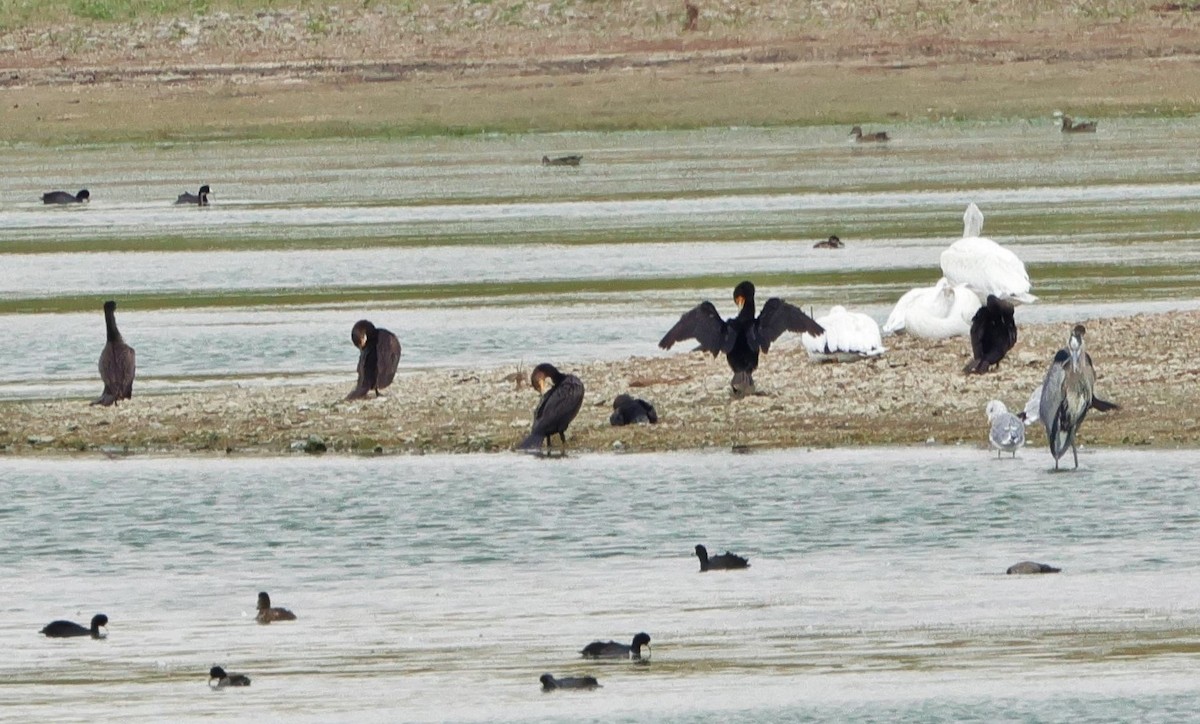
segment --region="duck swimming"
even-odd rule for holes
[[[1061,121],[1061,133],[1095,133],[1097,129],[1097,123],[1094,121],[1086,121],[1076,122],[1069,116],[1063,115]]]
[[[710,570],[725,570],[744,569],[750,566],[748,559],[731,553],[727,551],[723,554],[715,556],[710,558],[705,546],[697,544],[695,548],[695,554],[698,558],[700,563],[700,572],[706,572]]]
[[[90,194],[87,189],[83,189],[74,195],[61,191],[55,191],[46,193],[42,195],[41,199],[44,204],[62,204],[87,203],[90,198]]]
[[[46,625],[39,633],[51,638],[79,637],[86,636],[96,639],[104,638],[105,634],[99,630],[108,623],[108,617],[104,614],[97,614],[91,619],[90,628],[86,628],[74,622],[65,620],[56,620]]]
[[[250,677],[246,675],[237,673],[229,674],[220,666],[213,666],[210,671],[209,685],[214,688],[235,687],[243,687],[250,686],[251,682]],[[213,683],[214,679],[216,683],[214,687]]]
[[[531,373],[531,386],[543,394],[535,411],[530,434],[520,444],[518,449],[534,451],[540,450],[544,440],[548,448],[552,447],[552,436],[558,434],[565,452],[565,431],[581,409],[585,392],[583,382],[575,375],[562,373],[550,363],[541,363]]]
[[[175,203],[177,205],[192,205],[205,206],[209,205],[209,197],[211,194],[210,186],[206,184],[200,187],[197,194],[193,194],[186,192],[179,194]]]
[[[636,660],[642,659],[641,649],[644,645],[647,649],[646,658],[649,658],[650,637],[647,633],[643,632],[634,636],[630,646],[612,641],[605,642],[595,641],[587,645],[580,653],[585,658],[630,658]]]
[[[1038,574],[1059,573],[1062,569],[1045,564],[1031,561],[1023,561],[1009,567],[1006,571],[1006,575]]]
[[[583,156],[576,154],[571,154],[552,158],[544,155],[541,162],[543,166],[579,166]]]
[[[570,677],[556,678],[549,673],[542,675],[539,679],[542,685],[543,691],[551,691],[559,689],[584,689],[589,690],[601,687],[597,679],[591,676],[577,677]]]
[[[861,126],[856,125],[851,130],[850,135],[856,143],[883,142],[888,142],[890,138],[887,132],[883,131],[864,134]]]
[[[263,624],[268,624],[274,621],[291,621],[297,619],[296,615],[289,610],[281,607],[272,607],[269,596],[266,591],[258,593],[256,622]]]
[[[844,248],[845,244],[841,241],[839,237],[835,235],[830,235],[827,240],[821,241],[814,244],[813,248],[818,249],[839,249]]]

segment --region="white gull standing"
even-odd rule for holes
[[[990,424],[989,435],[989,445],[996,449],[998,459],[1004,451],[1011,452],[1014,459],[1017,449],[1024,445],[1025,437],[1024,423],[1018,416],[1010,413],[1002,402],[997,400],[992,400],[987,403],[985,411]]]
[[[1023,262],[1012,252],[990,239],[982,237],[983,214],[975,204],[971,202],[964,213],[964,231],[963,238],[951,244],[939,257],[943,275],[953,284],[965,284],[981,299],[986,299],[989,294],[1014,303],[1033,303],[1037,298],[1030,294],[1031,283]]]

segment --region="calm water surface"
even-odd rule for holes
[[[974,448],[917,448],[752,454],[593,456],[547,461],[515,456],[229,460],[0,461],[5,496],[0,563],[6,572],[0,642],[6,652],[0,706],[4,719],[74,721],[201,719],[341,721],[448,720],[578,720],[669,721],[903,719],[1136,720],[1190,718],[1200,688],[1193,671],[1200,644],[1200,517],[1194,513],[1200,452],[1085,452],[1079,472],[1053,474],[1040,447],[1003,462]],[[627,640],[643,629],[654,638],[650,665],[583,662],[576,652],[594,638]],[[107,640],[47,640],[36,631],[54,617],[84,621],[101,610],[111,618]],[[701,574],[690,549],[698,542],[750,556],[749,571]],[[536,678],[546,672],[599,676],[605,688],[591,693],[541,694]],[[252,619],[258,589],[297,612],[298,622],[258,626]],[[208,692],[204,676],[213,663],[254,675],[250,689]],[[1056,576],[1005,577],[1006,566],[1030,557],[1064,567]]]

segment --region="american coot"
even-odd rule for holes
[[[555,678],[552,674],[546,673],[539,678],[542,685],[543,691],[552,691],[558,689],[580,689],[589,690],[601,687],[597,679],[591,676]]]
[[[636,399],[626,393],[616,396],[612,404],[614,411],[610,417],[610,426],[622,426],[634,424],[656,424],[659,419],[653,405],[639,398]]]
[[[1011,575],[1024,574],[1036,574],[1059,573],[1061,569],[1046,564],[1029,561],[1023,561],[1009,567],[1005,573]]]
[[[351,334],[352,343],[361,350],[357,369],[358,375],[356,386],[345,399],[359,399],[365,397],[373,390],[378,397],[381,390],[389,386],[395,377],[402,351],[397,337],[387,329],[379,328],[366,319],[355,322]]]
[[[209,685],[215,688],[250,686],[251,682],[250,678],[246,675],[237,673],[229,674],[220,666],[213,666],[210,671]],[[215,685],[212,683],[216,681]]]
[[[578,166],[582,160],[582,156],[577,154],[573,154],[553,158],[544,155],[542,159],[542,165],[547,166]]]
[[[205,184],[200,187],[197,194],[193,194],[186,192],[179,194],[175,203],[177,205],[194,205],[205,206],[209,205],[209,197],[212,193],[209,185]]]
[[[99,370],[104,386],[101,397],[91,403],[106,406],[113,405],[124,399],[131,399],[136,365],[135,350],[125,343],[115,321],[116,302],[111,300],[104,303],[107,341],[99,359]]]
[[[824,331],[822,327],[796,307],[778,298],[771,298],[764,304],[761,315],[755,316],[755,286],[749,281],[743,281],[736,286],[732,294],[740,312],[735,318],[724,320],[711,302],[706,301],[684,314],[659,342],[660,349],[670,349],[675,343],[694,338],[699,342],[700,349],[715,356],[724,353],[734,374],[730,385],[736,395],[752,394],[754,386],[752,375],[758,365],[760,352],[767,353],[771,344],[786,331],[801,332],[819,335]]]
[[[1059,461],[1069,447],[1073,454],[1074,468],[1079,467],[1075,440],[1077,432],[1093,402],[1093,393],[1095,382],[1095,373],[1091,358],[1085,350],[1084,335],[1086,331],[1084,325],[1075,325],[1069,338],[1067,347],[1059,350],[1055,356],[1045,376],[1039,408],[1039,417],[1046,429],[1050,449],[1057,469]]]
[[[596,641],[589,644],[580,652],[584,658],[621,658],[642,659],[641,649],[644,645],[647,650],[646,658],[650,657],[650,636],[644,632],[634,635],[631,646],[611,641],[606,642]]]
[[[727,552],[710,558],[704,545],[696,545],[695,554],[700,562],[700,572],[705,572],[711,570],[727,570],[748,568],[750,564],[746,558]]]
[[[56,620],[45,626],[40,632],[46,636],[54,638],[89,636],[96,639],[104,638],[105,634],[99,628],[108,624],[108,617],[104,614],[96,614],[91,620],[90,628],[86,628],[74,622],[65,620]]]
[[[519,449],[535,451],[540,449],[544,440],[549,449],[552,445],[552,436],[558,434],[565,451],[565,431],[578,413],[582,405],[585,391],[582,381],[575,375],[562,373],[550,363],[541,363],[531,373],[531,386],[543,394],[535,412],[530,434],[519,445]]]
[[[268,592],[260,592],[258,595],[256,621],[262,624],[268,624],[274,621],[291,621],[297,619],[296,615],[286,608],[278,607],[272,607]]]
[[[74,195],[61,191],[54,191],[43,194],[41,198],[44,204],[61,204],[84,203],[88,202],[90,198],[90,194],[87,189],[83,189]]]
[[[884,131],[868,133],[864,133],[861,126],[856,125],[851,129],[850,136],[854,138],[855,142],[859,143],[880,142],[886,142],[890,140],[888,133]]]

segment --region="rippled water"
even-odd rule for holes
[[[1190,718],[1200,688],[1189,666],[1200,646],[1196,581],[1200,556],[1200,518],[1195,513],[1197,452],[1084,451],[1079,472],[1054,474],[1040,447],[1003,461],[976,449],[920,448],[694,455],[585,456],[549,461],[517,456],[237,460],[225,459],[74,461],[0,460],[5,588],[0,644],[6,652],[0,699],[4,719],[69,721],[199,719],[339,721],[610,719],[626,721],[830,720],[1166,720]],[[576,652],[594,638],[627,640],[643,629],[654,639],[650,665],[583,662]],[[47,640],[36,631],[54,617],[85,621],[98,611],[110,616],[107,640]],[[701,574],[690,549],[698,542],[750,556],[749,571]],[[605,688],[591,693],[541,694],[536,678],[546,672],[598,675]],[[253,605],[258,589],[299,614],[296,623],[254,624]],[[206,671],[213,663],[253,675],[249,690],[206,691]],[[1026,558],[1063,566],[1055,576],[1005,577],[1005,567]]]
[[[407,368],[496,366],[543,357],[569,361],[656,353],[654,343],[675,317],[703,297],[727,310],[731,286],[743,278],[819,312],[834,304],[851,304],[881,318],[907,288],[936,282],[939,251],[961,234],[963,207],[973,200],[986,212],[985,231],[1025,258],[1042,304],[1019,310],[1019,323],[1188,307],[1200,301],[1200,158],[1178,151],[1200,143],[1200,122],[1184,119],[1106,119],[1095,137],[1063,137],[1050,120],[903,125],[885,149],[848,145],[844,128],[726,129],[683,132],[510,136],[382,141],[322,141],[7,148],[0,186],[0,333],[21,340],[0,365],[0,398],[94,394],[96,358],[103,343],[100,303],[116,297],[122,330],[139,355],[139,390],[204,385],[233,376],[259,384],[352,376],[355,354],[347,335],[353,321],[366,316],[400,334]],[[93,193],[87,208],[50,208],[37,202],[40,192],[85,186]],[[174,196],[208,182],[217,193],[209,209],[172,207]],[[583,153],[579,168],[545,168],[536,163],[544,152]],[[810,248],[833,232],[849,246],[834,252]]]

